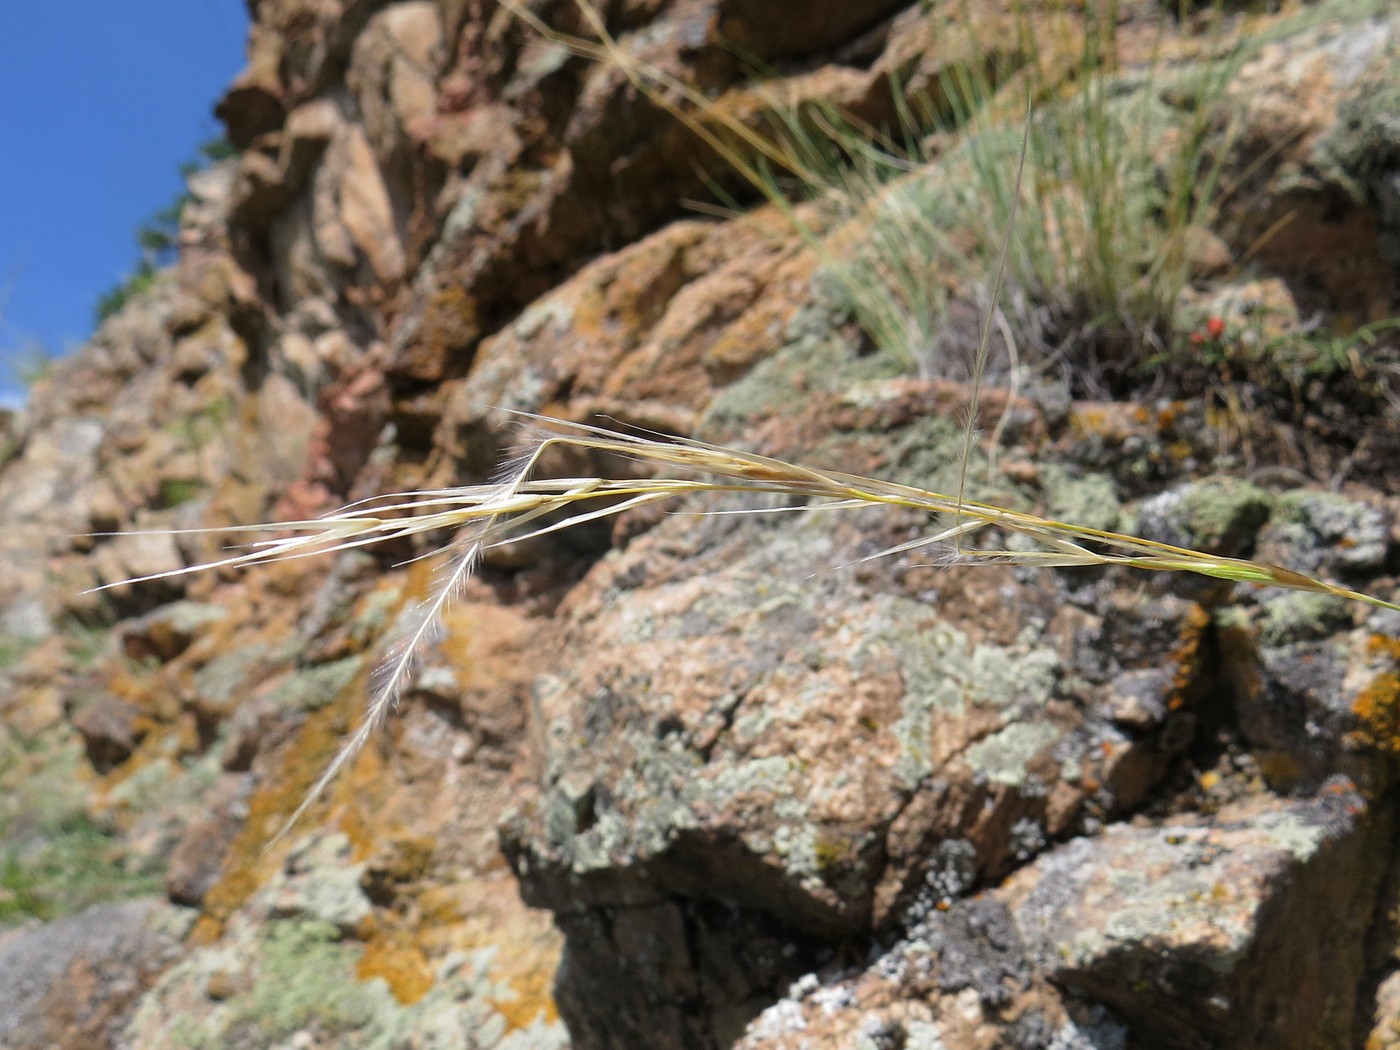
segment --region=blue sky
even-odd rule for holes
[[[0,0],[0,403],[14,403],[23,389],[14,371],[41,347],[52,354],[69,351],[91,334],[94,303],[134,267],[139,255],[134,238],[136,227],[170,202],[183,189],[179,169],[201,143],[222,132],[211,111],[226,85],[243,66],[248,20],[243,0]]]

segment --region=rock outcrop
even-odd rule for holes
[[[717,148],[628,75],[630,61],[695,89],[701,129],[719,113],[766,135],[779,108],[830,102],[879,128],[899,112],[888,84],[927,94],[949,70],[1017,56],[940,45],[941,3],[631,0],[601,6],[623,60],[579,54],[488,0],[257,0],[248,63],[217,111],[239,155],[194,177],[178,262],[41,383],[0,439],[0,974],[0,1042],[9,1047],[837,1048],[1400,1047],[1400,866],[1394,808],[1400,757],[1400,614],[1320,595],[1151,578],[1127,570],[939,566],[917,552],[864,561],[928,526],[909,511],[668,516],[644,511],[492,552],[451,610],[390,724],[285,836],[282,829],[362,712],[372,673],[434,581],[429,546],[354,550],[245,571],[176,572],[220,557],[220,528],[309,517],[374,494],[485,481],[515,442],[516,412],[628,424],[946,491],[957,489],[965,384],[915,377],[860,333],[804,233],[771,205],[711,218],[682,202],[747,192]],[[985,495],[1012,507],[1289,567],[1395,600],[1400,566],[1398,374],[1379,327],[1301,359],[1201,354],[1134,380],[1136,401],[1091,400],[1077,360],[983,399]],[[1275,15],[1230,96],[1240,127],[1217,143],[1237,191],[1195,249],[1202,280],[1185,305],[1268,342],[1276,325],[1321,310],[1359,326],[1397,313],[1396,19],[1318,6],[1300,23]],[[566,38],[597,38],[580,7],[544,0],[521,8]],[[1156,6],[1123,4],[1124,46],[1139,46]],[[573,477],[603,466],[562,455],[543,467]],[[977,15],[1000,27],[1029,5],[994,5]],[[683,511],[762,509],[740,499]]]

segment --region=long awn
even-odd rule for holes
[[[530,416],[544,430],[508,476],[498,482],[399,494],[356,503],[317,519],[254,525],[250,531],[284,533],[216,561],[123,581],[128,585],[221,567],[244,566],[348,550],[448,530],[455,534],[445,549],[452,553],[431,596],[417,608],[412,625],[378,674],[366,716],[286,824],[292,826],[371,737],[398,700],[426,643],[431,639],[448,604],[488,550],[623,513],[647,505],[703,494],[756,493],[805,500],[807,506],[835,509],[881,506],[918,510],[942,521],[931,533],[888,549],[874,557],[936,547],[958,562],[1047,567],[1122,566],[1146,571],[1187,572],[1214,578],[1326,594],[1400,612],[1398,604],[1264,562],[1219,556],[1121,533],[1099,530],[937,492],[838,471],[813,468],[697,440],[626,433]],[[554,446],[622,457],[667,473],[643,478],[534,478],[541,457]],[[986,529],[1031,540],[1035,549],[971,546],[969,542]]]

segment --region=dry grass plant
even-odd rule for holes
[[[1224,0],[1151,15],[1116,1],[1013,3],[1006,23],[966,0],[927,5],[941,53],[953,56],[923,93],[911,92],[892,72],[886,83],[895,116],[892,126],[875,128],[826,103],[790,103],[755,61],[749,90],[762,99],[766,120],[754,123],[754,106],[731,107],[639,58],[627,43],[613,37],[593,0],[574,0],[592,40],[557,32],[518,3],[504,5],[539,35],[560,47],[621,72],[640,94],[690,128],[741,180],[784,214],[821,263],[826,283],[877,346],[923,377],[973,375],[968,334],[950,321],[952,300],[962,296],[983,313],[1005,230],[1017,232],[1006,266],[1006,293],[994,314],[1008,358],[997,367],[1013,380],[1020,364],[1064,362],[1073,379],[1092,389],[1118,384],[1178,345],[1183,294],[1191,280],[1190,246],[1236,188],[1224,179],[1224,164],[1235,137],[1228,90],[1244,63],[1266,45],[1333,19],[1353,21],[1386,9],[1381,0],[1333,0],[1268,20],[1230,14]],[[1024,185],[1016,170],[1025,97],[1035,100]]]
[[[756,127],[663,71],[641,61],[609,34],[602,15],[589,0],[576,0],[595,41],[561,35],[519,7],[516,15],[559,46],[621,70],[643,95],[685,123],[766,200],[780,208],[820,260],[828,280],[875,344],[926,377],[973,370],[951,342],[961,335],[949,321],[950,297],[970,294],[984,309],[1003,234],[1015,226],[1017,236],[1006,263],[1010,328],[1003,344],[1037,346],[1045,358],[1074,352],[1079,374],[1092,378],[1104,367],[1129,368],[1171,344],[1172,319],[1188,277],[1188,241],[1213,216],[1230,129],[1221,104],[1249,44],[1218,17],[1188,64],[1174,66],[1165,52],[1167,14],[1158,17],[1148,58],[1131,69],[1118,64],[1121,19],[1117,0],[1096,0],[1071,13],[1068,5],[1012,4],[1012,43],[979,39],[1007,27],[988,24],[970,3],[939,5],[936,34],[941,49],[963,58],[949,62],[924,96],[910,96],[894,75],[887,80],[897,119],[892,127],[875,129],[826,104],[789,105],[776,91],[767,97],[768,125]],[[1017,172],[1021,101],[1028,95],[1038,102],[1031,126],[1024,195]],[[859,234],[833,240],[828,231],[845,218]],[[815,202],[821,218],[810,222],[792,202]]]

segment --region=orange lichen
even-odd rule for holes
[[[1073,432],[1080,436],[1099,436],[1112,441],[1121,441],[1152,427],[1156,420],[1156,415],[1141,405],[1097,402],[1082,402],[1075,405],[1070,418],[1070,425]]]
[[[223,932],[224,924],[222,920],[206,914],[199,917],[192,926],[187,936],[188,942],[194,946],[204,946],[212,944],[218,940]]]
[[[360,980],[382,977],[400,1002],[408,1005],[425,997],[435,981],[433,960],[455,953],[469,954],[480,947],[493,947],[486,976],[489,986],[500,990],[490,1001],[505,1020],[508,1031],[528,1027],[538,1021],[554,1024],[559,1016],[551,992],[560,952],[560,938],[546,914],[523,907],[514,884],[506,878],[491,876],[439,885],[418,886],[405,913],[413,919],[380,910],[366,920],[357,933],[365,938],[365,949],[355,972]]]
[[[520,900],[516,883],[502,872],[450,883],[423,886],[414,898],[417,920],[416,940],[434,958],[455,952],[469,954],[480,948],[491,947],[488,977],[494,987],[507,990],[493,1000],[493,1006],[503,1015],[510,1030],[527,1027],[540,1019],[553,1024],[558,1016],[551,989],[561,950],[561,937],[546,913],[526,908]]]
[[[492,964],[492,976],[504,982],[514,995],[492,999],[492,1005],[505,1019],[507,1031],[526,1028],[540,1020],[553,1025],[558,1019],[557,1007],[552,995],[553,980],[558,964],[557,947],[537,937],[502,945]]]
[[[406,1006],[424,999],[435,983],[437,966],[452,953],[492,945],[487,979],[498,998],[492,1001],[511,1030],[558,1019],[550,991],[560,952],[559,937],[546,915],[525,909],[512,882],[498,874],[438,884],[431,879],[436,838],[395,821],[393,774],[382,748],[373,744],[362,751],[303,819],[304,827],[334,826],[350,839],[352,858],[388,865],[395,885],[395,907],[377,907],[349,934],[365,943],[355,971],[361,981],[381,977],[397,1000]],[[274,871],[284,850],[267,851],[267,844],[282,827],[342,745],[364,705],[367,675],[361,674],[324,707],[309,712],[295,734],[266,765],[268,771],[249,800],[249,817],[227,852],[221,878],[204,896],[204,912],[191,935],[200,943],[213,943],[222,935],[225,921],[261,888]],[[444,655],[469,684],[477,680],[454,657],[462,649],[491,669],[516,651],[511,632],[484,631],[479,614],[449,617],[466,642],[445,648]],[[434,583],[430,564],[421,562],[410,569],[401,592],[402,602],[425,595]]]
[[[1177,644],[1168,659],[1168,665],[1174,669],[1171,691],[1166,702],[1169,710],[1175,711],[1187,706],[1193,686],[1199,679],[1202,656],[1202,645],[1212,621],[1209,613],[1201,606],[1195,605],[1185,614]]]
[[[266,850],[270,841],[281,831],[349,737],[355,718],[363,711],[369,676],[367,670],[349,682],[329,704],[309,713],[292,742],[283,751],[283,760],[274,776],[260,783],[249,800],[248,818],[230,846],[221,877],[207,893],[203,903],[205,913],[224,920],[254,894],[276,868],[277,859]],[[368,855],[374,835],[369,814],[381,792],[382,761],[373,748],[366,748],[332,788],[327,799],[317,801],[302,819],[309,825],[324,826],[330,809],[336,807],[339,826],[349,836],[357,861]],[[424,593],[431,579],[430,568],[419,564],[401,595],[401,602]]]
[[[625,353],[639,345],[663,315],[670,302],[687,281],[686,256],[706,236],[706,228],[698,224],[679,224],[664,231],[625,255],[609,262],[597,285],[582,296],[574,306],[571,330],[575,336],[599,345],[614,345]]]
[[[367,941],[356,968],[356,977],[360,980],[367,980],[377,977],[383,978],[398,1001],[406,1006],[416,1003],[425,997],[435,982],[432,966],[419,946],[411,931],[390,927],[373,930]]]
[[[328,705],[309,714],[290,746],[285,749],[286,758],[277,775],[262,783],[251,795],[247,820],[230,847],[221,878],[208,890],[203,903],[205,913],[223,920],[245,902],[274,871],[278,862],[265,848],[299,806],[314,783],[344,743],[355,712],[364,696],[364,676],[359,677]],[[321,824],[325,802],[319,802],[305,818],[309,823]]]
[[[1368,638],[1366,646],[1368,656],[1379,659],[1388,659],[1400,667],[1400,637],[1388,635],[1374,634]]]
[[[425,341],[448,347],[465,346],[479,338],[479,303],[464,287],[456,285],[449,285],[432,292],[427,298],[423,327],[426,334]]]
[[[1400,756],[1400,638],[1384,635],[1372,635],[1367,642],[1367,655],[1378,663],[1390,665],[1378,673],[1359,693],[1351,706],[1361,726],[1351,735],[1354,743]]]

